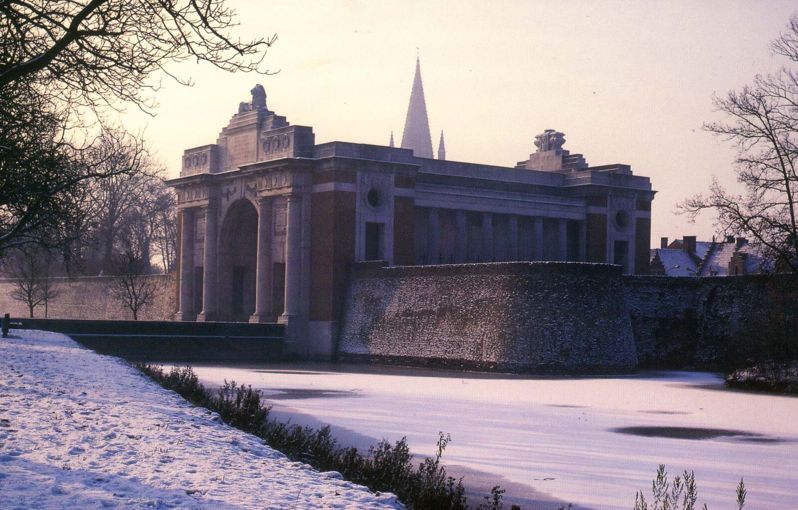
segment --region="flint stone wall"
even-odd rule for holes
[[[53,278],[58,295],[48,303],[47,316],[53,318],[108,320],[132,320],[132,312],[110,293],[112,277],[77,277],[75,278]],[[145,277],[155,281],[157,290],[153,303],[139,311],[139,320],[171,320],[176,312],[175,276],[169,275],[153,275]],[[0,313],[9,313],[14,317],[28,317],[29,312],[26,304],[13,299],[11,295],[15,288],[13,280],[0,278]],[[42,319],[45,315],[44,304],[35,308],[34,316]]]
[[[613,372],[633,370],[638,364],[632,328],[623,297],[624,290],[620,267],[600,264],[538,262],[534,263],[505,263],[381,268],[371,264],[355,265],[347,296],[338,347],[339,356],[345,359],[367,359],[487,369],[538,372]]]

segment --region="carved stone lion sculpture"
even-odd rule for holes
[[[266,93],[264,88],[261,84],[257,84],[252,90],[251,88],[252,99],[251,103],[252,105],[252,109],[255,110],[262,108],[266,109]]]

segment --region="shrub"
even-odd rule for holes
[[[698,494],[694,473],[685,470],[682,477],[676,476],[671,484],[668,479],[668,475],[664,465],[659,465],[655,478],[652,482],[653,510],[695,510]],[[736,490],[738,510],[742,510],[744,506],[747,492],[742,478]],[[649,506],[642,492],[638,491],[635,498],[634,510],[648,510]],[[705,503],[702,510],[708,510]]]
[[[455,479],[447,474],[440,462],[446,447],[452,439],[440,432],[435,457],[426,459],[415,467],[405,437],[392,445],[384,440],[370,447],[366,455],[360,454],[356,448],[341,447],[333,437],[328,426],[316,429],[275,421],[269,418],[270,407],[262,402],[260,393],[248,386],[226,381],[215,394],[207,390],[190,367],[174,367],[167,373],[160,367],[139,363],[134,366],[163,386],[176,392],[192,403],[216,411],[225,423],[262,438],[272,447],[282,452],[291,459],[304,462],[321,471],[339,471],[346,480],[364,485],[373,491],[393,492],[409,509],[462,510],[468,509],[462,479]],[[500,510],[503,491],[497,485],[491,493],[491,507],[480,505],[478,509]]]

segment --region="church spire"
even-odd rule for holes
[[[441,130],[439,145],[438,150],[438,159],[440,160],[444,160],[446,159],[444,137],[443,130]]]
[[[395,147],[393,131],[392,129],[390,133],[389,147],[393,148],[394,147]]]
[[[426,158],[433,158],[433,154],[429,124],[421,76],[420,65],[420,60],[417,56],[416,68],[402,140],[401,147],[414,150],[414,156]]]

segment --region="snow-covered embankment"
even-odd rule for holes
[[[216,415],[204,409],[192,407],[179,396],[158,386],[119,359],[95,354],[61,334],[12,330],[11,338],[0,339],[0,508],[88,508],[123,506],[127,508],[349,508],[354,509],[403,508],[391,494],[374,495],[364,487],[341,480],[336,473],[320,473],[303,464],[291,461],[256,438],[221,423]]]

